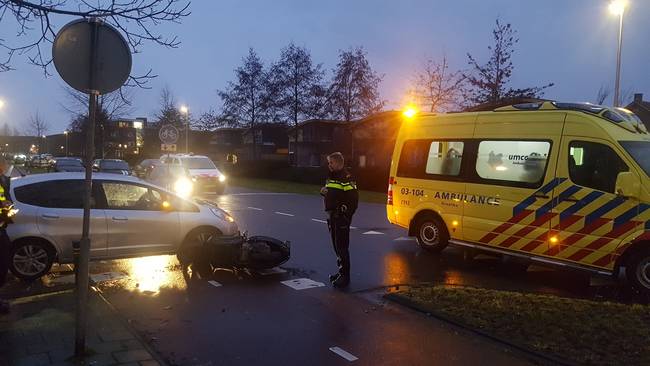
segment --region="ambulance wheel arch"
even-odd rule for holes
[[[618,259],[615,268],[617,274],[622,266],[625,268],[625,279],[630,287],[634,290],[646,296],[650,297],[650,234],[646,234],[643,239],[632,244],[625,251]]]
[[[449,231],[444,221],[440,215],[434,211],[428,210],[424,210],[415,215],[409,226],[409,236],[415,236],[419,246],[425,250],[434,253],[438,253],[445,249],[448,244],[449,238]]]

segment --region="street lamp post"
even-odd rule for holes
[[[188,145],[189,137],[189,120],[188,116],[189,110],[187,106],[183,104],[180,108],[180,112],[183,114],[185,121],[185,146],[185,153],[188,154],[189,152],[189,143]]]
[[[46,150],[48,150],[47,145],[47,137],[44,135],[41,136],[44,142],[44,150],[47,154],[48,151]]]
[[[622,44],[623,38],[623,18],[625,10],[627,3],[625,0],[614,0],[610,3],[609,8],[610,12],[614,15],[618,15],[619,17],[618,49],[617,52],[616,78],[615,82],[614,103],[614,107],[620,107],[620,85],[621,63]]]
[[[67,157],[69,155],[68,138],[69,131],[65,130],[64,132],[65,138],[65,156]]]

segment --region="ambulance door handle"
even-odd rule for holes
[[[563,201],[574,202],[579,202],[579,199],[577,199],[573,197],[566,197],[568,198],[564,198]]]

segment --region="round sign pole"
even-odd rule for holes
[[[83,204],[83,219],[81,240],[74,244],[76,295],[75,328],[75,357],[80,358],[85,357],[85,346],[87,322],[87,306],[89,283],[88,272],[91,242],[90,234],[92,182],[92,168],[95,151],[95,131],[98,95],[114,91],[121,87],[128,78],[131,70],[131,55],[127,42],[118,31],[98,18],[75,20],[64,26],[54,39],[52,52],[54,64],[61,77],[73,88],[89,94],[88,119],[85,126],[86,139],[85,144],[85,174]]]

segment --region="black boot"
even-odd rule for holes
[[[350,280],[349,276],[347,275],[340,274],[332,283],[334,287],[339,288],[344,288],[349,286]]]
[[[332,274],[329,276],[329,280],[331,284],[332,283],[340,276],[340,273],[334,273],[336,274]]]

